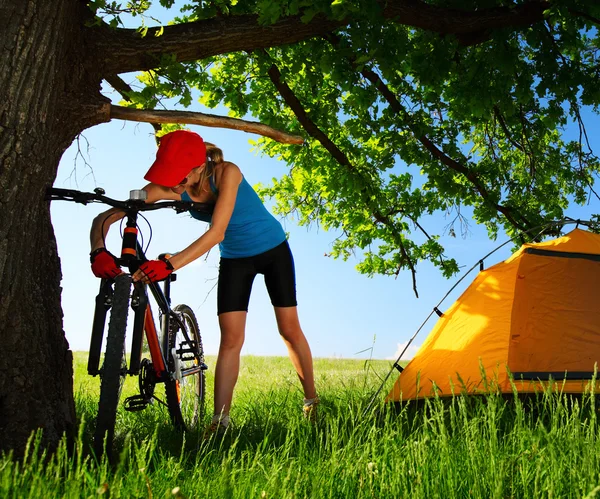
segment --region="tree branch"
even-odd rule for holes
[[[272,64],[268,70],[268,74],[272,82],[286,103],[294,113],[303,127],[309,135],[319,141],[338,163],[346,167],[350,170],[354,170],[354,166],[352,165],[347,157],[329,138],[309,117],[301,103],[289,86],[281,78],[281,73],[276,65]]]
[[[353,17],[335,21],[319,14],[307,23],[302,22],[300,15],[281,18],[272,25],[259,24],[257,15],[240,15],[214,18],[199,21],[149,29],[145,37],[131,29],[112,29],[105,25],[86,28],[88,41],[95,49],[94,64],[99,64],[105,74],[113,74],[151,69],[160,66],[162,56],[167,55],[178,62],[198,61],[208,57],[242,50],[248,51],[294,43],[317,36],[322,36],[353,22]],[[511,7],[501,7],[473,10],[451,9],[428,4],[419,0],[396,0],[388,3],[381,0],[383,18],[402,25],[430,31],[443,35],[455,35],[463,45],[473,45],[488,39],[493,30],[503,28],[523,28],[544,20],[543,12],[551,6],[549,1],[533,1]]]
[[[526,155],[530,161],[530,175],[531,179],[530,188],[533,183],[535,175],[536,169],[536,164],[535,157],[527,131],[527,124],[529,123],[526,118],[523,111],[523,106],[521,103],[519,106],[519,113],[521,124],[521,128],[523,140],[522,141],[523,145],[526,146],[524,151]]]
[[[494,104],[493,108],[494,114],[498,120],[505,135],[508,141],[517,149],[526,154],[525,148],[513,138],[511,133],[498,106]]]
[[[268,137],[280,143],[301,145],[305,142],[303,137],[286,133],[260,123],[196,112],[190,112],[159,110],[137,109],[111,105],[110,112],[111,118],[150,123],[158,133],[161,129],[161,123],[195,124],[204,126],[234,129]],[[126,101],[131,102],[128,94],[134,90],[122,79],[117,75],[112,75],[105,79]]]
[[[281,79],[281,74],[277,66],[273,62],[268,71],[269,77],[286,103],[294,113],[305,130],[314,138],[319,141],[336,160],[350,171],[359,174],[348,158],[314,122],[310,118],[299,100],[287,83]],[[406,262],[411,271],[412,275],[414,293],[418,297],[416,278],[416,271],[414,264],[405,248],[400,234],[391,218],[381,213],[378,208],[372,206],[369,201],[368,190],[369,185],[363,177],[364,185],[361,193],[365,194],[364,202],[374,219],[391,230],[395,237],[404,261]],[[266,56],[269,57],[267,53],[263,51]]]
[[[124,100],[131,102],[131,98],[129,97],[129,93],[134,92],[130,85],[117,75],[113,75],[105,78],[108,83],[119,93]],[[155,133],[160,131],[162,127],[159,123],[152,122],[150,123],[155,131]]]
[[[600,19],[590,15],[584,12],[571,9],[569,9],[569,12],[578,17],[584,18],[585,19],[594,24],[599,25],[600,25]]]
[[[305,142],[303,137],[286,133],[275,129],[261,123],[197,112],[137,109],[111,105],[110,108],[110,119],[119,119],[139,122],[156,123],[167,123],[192,124],[216,128],[224,128],[237,130],[260,135],[270,138],[280,143],[301,145]]]
[[[443,164],[460,174],[470,181],[477,191],[486,202],[491,204],[498,212],[502,213],[509,222],[516,228],[525,231],[529,223],[524,219],[525,226],[513,217],[511,208],[502,205],[493,201],[486,187],[479,179],[476,173],[447,155],[434,144],[426,135],[415,132],[414,128],[410,123],[408,112],[403,107],[394,94],[374,71],[365,68],[360,72],[365,78],[373,84],[384,97],[389,104],[393,111],[400,115],[411,130],[416,138],[429,152]]]

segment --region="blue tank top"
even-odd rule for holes
[[[254,256],[274,248],[286,240],[286,235],[281,225],[265,207],[256,193],[244,177],[239,185],[234,209],[223,240],[219,245],[221,256],[225,258],[241,258]],[[212,215],[195,211],[189,211],[193,218],[210,223],[212,219]],[[211,190],[218,196],[218,191],[211,175],[210,180]],[[184,191],[181,196],[182,201],[191,201],[190,196]]]

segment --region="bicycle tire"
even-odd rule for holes
[[[101,381],[100,394],[94,439],[94,450],[98,459],[106,449],[107,456],[111,456],[118,404],[124,380],[126,375],[125,352],[125,339],[131,289],[131,276],[127,274],[121,274],[115,278],[113,298],[104,359],[100,374]]]
[[[173,423],[179,429],[188,430],[196,426],[198,421],[202,420],[204,413],[206,380],[204,369],[192,375],[184,377],[181,381],[175,378],[171,378],[165,381],[165,390],[168,409]],[[195,342],[192,354],[194,359],[184,360],[179,359],[184,368],[204,364],[204,352],[199,327],[194,313],[188,305],[178,305],[172,310],[181,316],[182,320],[186,327],[190,340]],[[179,349],[181,342],[185,339],[181,333],[179,324],[173,319],[170,323],[168,342],[167,363],[169,373],[176,373],[176,361],[172,353],[173,348]],[[190,349],[190,344],[185,346]]]

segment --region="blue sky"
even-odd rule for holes
[[[382,276],[371,278],[358,274],[354,267],[358,260],[338,261],[325,256],[338,234],[315,227],[298,227],[294,219],[283,219],[282,224],[290,236],[290,245],[295,257],[300,320],[315,357],[376,358],[396,358],[399,346],[405,344],[457,279],[446,280],[429,263],[419,263],[417,275],[419,298],[414,296],[410,272],[403,272],[396,279]],[[96,187],[103,187],[109,197],[126,199],[130,190],[146,185],[143,176],[154,159],[156,147],[150,124],[115,121],[86,130],[81,139],[65,151],[54,186],[91,191]],[[64,202],[52,202],[52,218],[62,263],[64,327],[71,349],[88,350],[94,302],[99,282],[89,269],[89,228],[94,217],[106,208],[98,204],[85,206]],[[214,248],[209,255],[180,270],[173,291],[173,303],[185,303],[191,306],[198,316],[206,353],[217,354],[219,335],[216,313],[216,283],[219,248]],[[265,183],[286,173],[288,167],[285,163],[255,154],[249,141],[258,137],[238,131],[189,126],[194,131],[223,149],[226,159],[237,164],[251,184]],[[263,355],[287,355],[286,349],[278,335],[272,309],[261,276],[255,282],[249,310],[246,339],[242,354]],[[153,257],[163,252],[180,250],[202,234],[207,226],[187,216],[165,211],[148,213],[147,217],[152,225],[152,240],[147,255]],[[497,242],[488,240],[485,229],[471,222],[468,239],[442,237],[448,256],[455,257],[466,270],[506,239],[501,236]],[[575,218],[584,218],[600,210],[597,200],[591,206],[570,208],[566,214]],[[428,230],[438,232],[451,221],[440,214],[430,219]],[[118,226],[113,226],[108,242],[109,249],[118,254],[120,245]],[[421,331],[408,353],[412,355],[434,324],[433,317]],[[508,245],[487,261],[487,267],[508,256],[512,246]],[[444,303],[443,309],[448,307],[472,279],[474,272]],[[588,120],[588,133],[593,137],[598,117]],[[146,238],[150,235],[142,222],[142,229]],[[87,163],[78,154],[79,148]],[[193,110],[203,110],[197,104]]]
[[[379,276],[371,278],[358,274],[354,268],[358,260],[339,261],[325,256],[338,234],[325,231],[317,227],[299,227],[293,219],[282,219],[282,224],[290,236],[290,244],[295,256],[300,319],[316,357],[363,357],[385,358],[394,357],[400,345],[407,341],[456,280],[445,280],[428,262],[419,264],[417,274],[420,298],[414,297],[410,273],[404,272],[397,278]],[[80,159],[76,162],[78,146],[74,143],[62,158],[55,186],[90,191],[101,186],[111,198],[127,198],[129,190],[144,186],[143,176],[154,158],[156,150],[151,125],[114,121],[86,130],[79,144],[90,168]],[[52,218],[62,262],[64,326],[72,350],[87,350],[95,296],[99,283],[89,269],[89,227],[96,214],[105,209],[99,204],[85,206],[63,202],[52,202]],[[198,316],[207,354],[217,353],[219,335],[216,314],[216,284],[218,252],[216,247],[210,254],[179,271],[173,298],[173,303],[188,303]],[[237,164],[251,184],[265,183],[287,171],[287,164],[252,153],[249,140],[257,137],[242,132],[190,126],[207,140],[217,144],[223,149],[227,159]],[[246,341],[243,354],[266,355],[286,355],[286,350],[278,336],[272,309],[261,277],[255,283],[249,311]],[[187,216],[166,210],[146,214],[152,226],[152,238],[148,255],[180,250],[203,233],[206,225]],[[443,237],[448,253],[467,269],[504,240],[489,241],[483,228],[471,222],[471,233],[466,239]],[[109,248],[118,253],[120,245],[118,226],[113,226],[108,243]],[[509,245],[488,260],[488,266],[509,255]],[[449,221],[440,215],[432,218],[430,227],[443,228]],[[570,210],[571,216],[583,216],[594,211],[594,206]],[[434,323],[431,319],[413,343],[418,346]],[[448,307],[472,278],[468,278],[444,304]],[[142,223],[143,234],[148,238],[149,232]]]

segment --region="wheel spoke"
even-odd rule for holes
[[[169,370],[174,375],[174,379],[165,381],[165,387],[170,414],[175,425],[184,429],[192,427],[203,417],[204,403],[205,374],[203,369],[192,372],[197,366],[204,366],[204,358],[200,332],[193,311],[185,305],[179,305],[172,310],[178,315],[178,319],[171,322],[168,345],[169,356],[168,360]],[[185,325],[185,331],[180,327]]]

